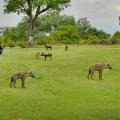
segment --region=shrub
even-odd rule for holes
[[[50,43],[51,44],[55,45],[56,43],[57,45],[57,41],[53,40],[51,40]]]
[[[84,44],[88,44],[88,40],[80,40],[79,44],[84,45]]]
[[[88,44],[97,44],[99,40],[94,40],[96,39],[92,40],[88,40]]]
[[[88,44],[97,44],[99,40],[100,39],[96,36],[88,36],[90,37],[86,40],[88,40]]]
[[[70,40],[68,40],[67,39],[66,44],[72,44],[74,43]]]
[[[37,45],[43,45],[44,44],[43,41],[42,41],[38,39],[34,41],[34,44]]]
[[[72,42],[68,37],[63,37],[62,42],[64,44],[73,44],[73,40]]]
[[[38,37],[40,38],[35,39],[34,44],[37,45],[49,44],[49,39],[46,35],[44,38]]]
[[[7,46],[11,45],[15,45],[15,42],[9,39],[8,40],[6,45],[9,45]]]
[[[16,47],[17,46],[24,45],[28,45],[28,42],[15,42]]]
[[[113,43],[111,44],[120,44],[120,38],[114,37],[113,37],[109,40]]]

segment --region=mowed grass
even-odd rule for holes
[[[101,45],[93,46],[80,46],[69,46],[70,51],[65,51],[63,46],[53,46],[53,50],[51,52],[50,50],[46,51],[45,50],[44,46],[39,46],[35,48],[28,48],[28,50],[23,50],[19,47],[11,50],[7,47],[0,56],[0,116],[0,120],[119,120],[120,118],[120,50],[120,46],[99,46]],[[17,79],[16,86],[18,88],[10,88],[11,75],[16,72],[20,72],[21,71],[32,71],[36,78],[27,77],[25,83],[26,88],[21,88],[21,80]],[[113,69],[105,69],[103,72],[103,80],[99,80],[99,73],[96,71],[93,76],[94,80],[87,79],[88,71],[89,66],[97,63],[110,63]],[[51,61],[49,56],[45,62],[43,56],[41,56],[40,59],[35,59],[35,52],[44,52],[48,52],[53,54],[53,60]]]

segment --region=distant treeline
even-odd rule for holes
[[[40,16],[39,16],[35,25],[34,36],[34,45],[51,44],[60,44],[58,43],[67,44],[75,44],[73,43],[84,44],[120,44],[120,32],[118,31],[115,32],[113,36],[111,34],[107,33],[102,30],[97,30],[97,28],[91,26],[90,22],[88,21],[86,17],[85,18],[81,18],[76,21],[75,20],[74,16],[63,15],[55,14],[45,14]],[[0,27],[0,42],[2,42],[2,44],[8,45],[12,44],[16,45],[20,45],[27,44],[28,42],[29,35],[28,30],[28,25],[29,21],[27,16],[24,16],[21,20],[16,27]]]

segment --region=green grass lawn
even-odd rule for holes
[[[51,52],[50,50],[46,51],[43,46],[38,46],[34,48],[28,48],[27,50],[23,50],[19,47],[11,50],[7,47],[0,56],[0,120],[119,120],[120,118],[120,49],[120,45],[112,46],[102,46],[98,45],[94,46],[90,46],[86,45],[82,46],[69,46],[70,51],[65,51],[63,46],[53,46],[53,50]],[[16,88],[10,88],[11,75],[16,72],[20,72],[21,71],[32,71],[36,78],[27,77],[25,83],[26,88],[21,88],[21,80],[18,79],[16,83]],[[110,63],[113,69],[105,69],[103,72],[103,80],[99,80],[99,73],[96,71],[93,76],[94,80],[87,79],[88,71],[89,66],[98,63]],[[48,52],[53,54],[53,58],[52,62],[49,57],[45,62],[43,56],[40,57],[40,59],[35,59],[35,52],[43,52]]]

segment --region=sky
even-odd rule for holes
[[[99,30],[103,30],[105,32],[109,33],[113,35],[116,31],[120,31],[120,27],[119,23],[118,18],[120,15],[120,0],[71,0],[70,7],[66,8],[65,10],[61,12],[61,14],[65,14],[70,16],[74,16],[77,22],[78,19],[87,17],[87,20],[90,22],[91,26],[97,28]],[[17,13],[4,14],[4,8],[3,6],[5,5],[3,0],[0,0],[0,27],[13,27],[17,26],[18,22],[20,22],[23,16],[24,16],[23,14],[17,15]]]

